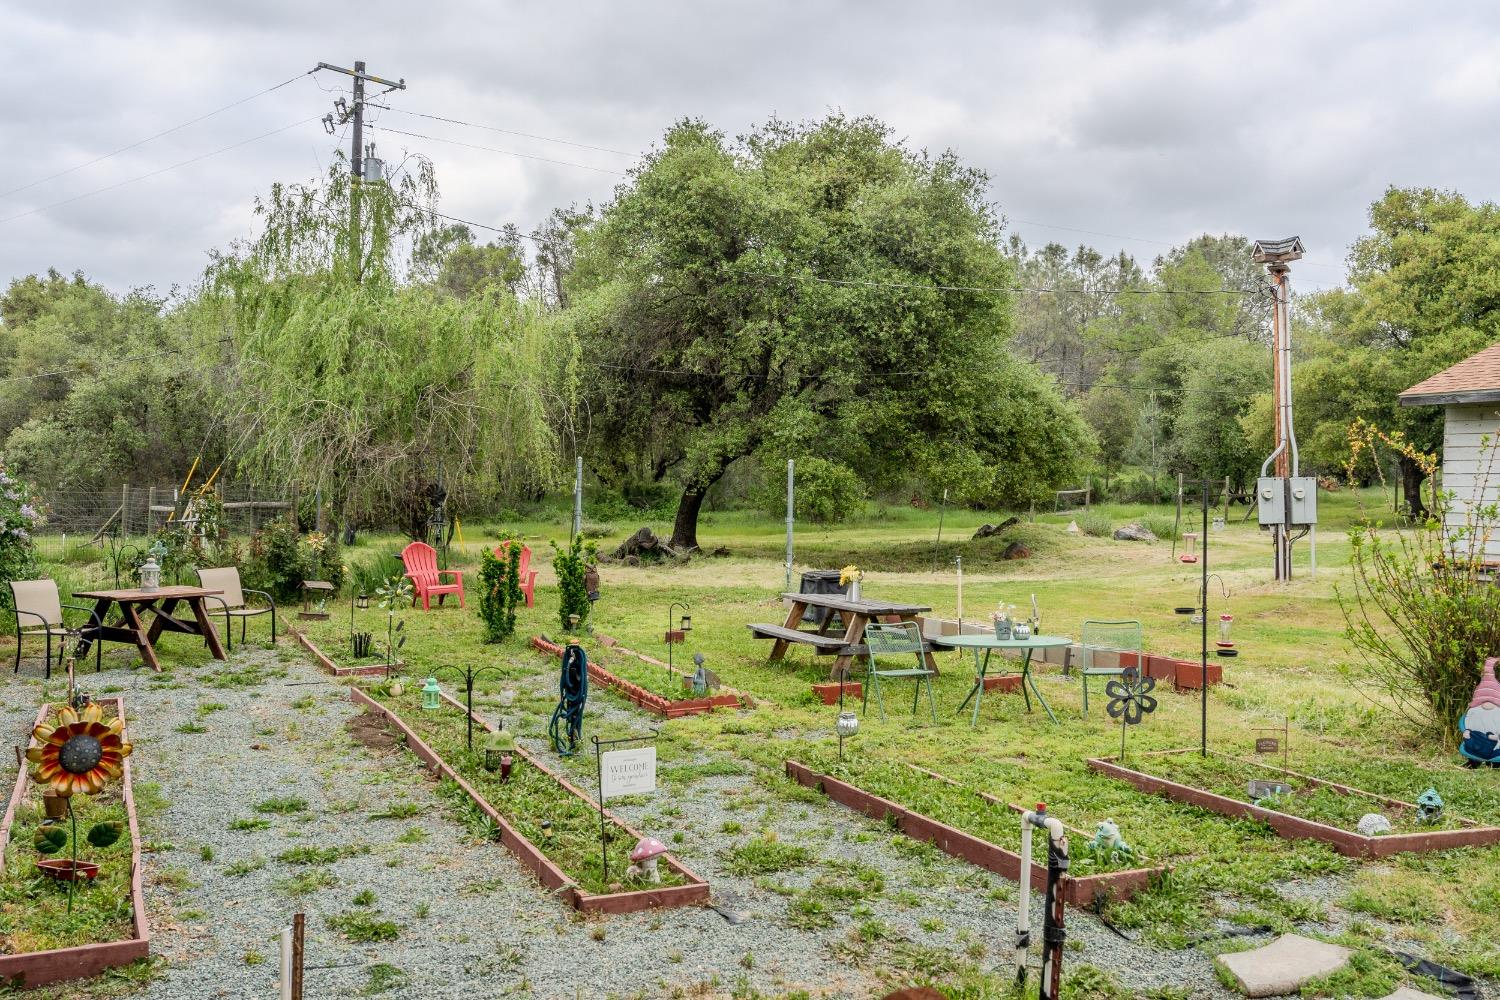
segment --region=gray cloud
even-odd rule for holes
[[[392,106],[640,153],[678,117],[703,116],[733,136],[772,116],[807,119],[834,109],[880,117],[915,147],[952,149],[992,175],[992,198],[1029,244],[1087,242],[1149,260],[1165,246],[1204,231],[1269,236],[1301,233],[1310,250],[1299,285],[1336,284],[1347,245],[1364,230],[1366,206],[1389,184],[1431,184],[1490,199],[1499,140],[1484,127],[1500,106],[1500,10],[1452,1],[1413,8],[1393,3],[1078,2],[1067,4],[828,2],[573,4],[454,2],[426,5],[369,0],[353,9],[280,0],[211,4],[150,0],[25,7],[8,0],[0,86],[13,98],[0,107],[0,145],[7,153],[2,192],[247,96],[324,60],[408,79],[410,90],[390,96]],[[0,223],[0,280],[46,268],[80,269],[116,287],[192,282],[208,250],[252,233],[251,201],[273,181],[315,177],[338,146],[315,121],[245,147],[100,194]],[[607,174],[376,132],[386,158],[419,151],[435,160],[448,211],[484,222],[531,227],[557,205],[607,199],[617,179]],[[0,220],[153,171],[324,112],[346,82],[320,74],[109,160],[0,199]],[[624,170],[631,158],[386,113],[376,124],[592,166]]]

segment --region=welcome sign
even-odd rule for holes
[[[621,796],[654,792],[656,785],[656,747],[646,747],[634,749],[609,751],[600,755],[600,797],[602,801]]]

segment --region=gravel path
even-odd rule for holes
[[[910,841],[817,796],[799,794],[770,775],[719,774],[664,788],[650,801],[618,807],[627,820],[667,839],[680,832],[672,851],[713,885],[716,900],[747,915],[738,925],[706,906],[588,919],[551,900],[502,846],[477,840],[448,815],[432,784],[403,749],[372,750],[353,739],[345,724],[357,714],[342,684],[330,682],[287,643],[275,651],[237,647],[233,661],[159,675],[116,669],[91,680],[97,694],[123,693],[130,708],[136,782],[158,784],[166,808],[150,822],[147,873],[155,952],[167,960],[166,972],[139,995],[151,999],[274,996],[278,931],[299,908],[308,916],[308,996],[473,997],[777,996],[803,989],[811,996],[867,997],[885,992],[872,971],[885,966],[903,980],[970,962],[991,970],[1006,966],[1014,922],[1015,885]],[[1226,998],[1201,950],[1164,952],[1123,940],[1087,914],[1070,910],[1068,966],[1089,962],[1132,988],[1189,987],[1195,997]],[[812,863],[755,877],[730,875],[725,851],[765,831],[811,852]],[[18,743],[30,723],[41,684],[22,681],[0,696],[0,722]],[[594,697],[589,719],[645,729],[646,718],[612,698]],[[395,940],[361,944],[328,923],[343,918],[367,929],[385,921]],[[543,671],[526,683],[538,695],[552,691],[553,675]],[[591,768],[568,768],[581,785],[592,788]],[[884,874],[883,887],[860,882],[872,869]],[[528,746],[553,761],[549,749],[528,740]]]

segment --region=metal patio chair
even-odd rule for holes
[[[871,687],[875,690],[881,720],[885,718],[881,681],[910,678],[916,680],[912,711],[915,716],[920,695],[925,685],[932,719],[936,723],[935,706],[931,683],[934,671],[927,667],[924,658],[924,643],[917,625],[912,622],[890,623],[871,623],[866,625],[864,636],[868,660],[868,666],[862,710],[867,710]],[[876,655],[888,656],[915,655],[916,666],[911,668],[883,669],[877,666]]]
[[[221,595],[211,595],[206,599],[219,605],[219,612],[225,616],[225,628],[229,651],[233,649],[232,618],[238,618],[241,622],[241,644],[245,642],[248,618],[270,613],[271,617],[271,643],[276,644],[276,605],[273,597],[265,591],[242,588],[237,567],[201,568],[196,570],[200,588],[222,591]],[[251,606],[246,603],[245,594],[254,594],[265,599],[267,606]]]
[[[16,627],[16,657],[13,673],[18,673],[21,662],[23,637],[46,637],[46,675],[49,679],[53,664],[52,649],[54,636],[58,641],[57,666],[63,666],[69,636],[80,636],[79,630],[67,628],[63,620],[63,609],[81,611],[88,615],[92,626],[96,628],[101,624],[93,609],[61,602],[57,583],[50,579],[10,581]],[[102,667],[102,640],[95,632],[96,672]]]
[[[1080,653],[1084,713],[1088,712],[1088,681],[1091,676],[1120,676],[1125,669],[1120,660],[1127,655],[1132,655],[1138,669],[1143,669],[1143,626],[1139,620],[1085,620],[1081,626]]]

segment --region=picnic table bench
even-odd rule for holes
[[[864,598],[855,599],[839,594],[820,594],[788,592],[781,595],[790,604],[784,624],[753,623],[746,626],[755,637],[774,640],[769,661],[781,661],[792,644],[810,646],[819,655],[836,656],[829,678],[835,681],[845,674],[854,658],[866,655],[863,630],[868,622],[886,620],[917,622],[920,615],[933,609],[928,606]],[[816,630],[798,628],[808,607],[822,608],[836,613],[844,627],[842,633],[829,630],[836,618],[832,613],[828,615]],[[923,639],[923,656],[927,666],[936,673],[937,666],[932,654],[932,645]]]

